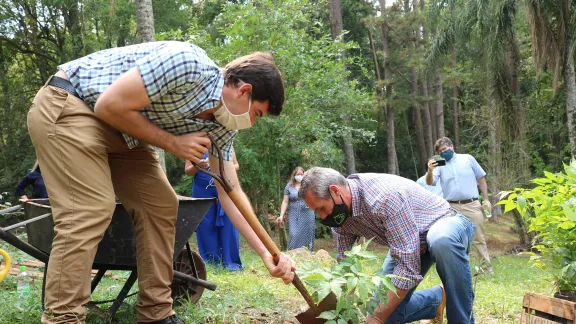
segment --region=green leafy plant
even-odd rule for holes
[[[517,209],[526,220],[529,226],[529,230],[536,233],[533,245],[542,255],[531,252],[527,253],[531,255],[531,262],[539,267],[551,270],[556,279],[558,291],[574,291],[576,286],[576,160],[573,159],[571,163],[564,166],[564,172],[554,174],[546,171],[544,173],[545,177],[533,179],[531,182],[535,184],[535,188],[529,189],[517,188],[512,191],[502,192],[503,199],[498,203],[505,206],[504,213]]]
[[[387,297],[388,289],[397,292],[391,281],[392,275],[383,275],[382,270],[372,274],[365,273],[364,262],[375,262],[377,258],[373,253],[366,250],[371,240],[361,244],[355,244],[350,251],[345,252],[346,258],[329,269],[318,267],[318,265],[304,265],[298,271],[299,276],[313,291],[312,297],[317,302],[321,301],[332,291],[338,299],[336,310],[322,312],[319,317],[328,320],[326,324],[334,324],[357,323],[369,314],[373,314],[379,303],[387,303]]]

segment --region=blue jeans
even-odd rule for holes
[[[445,290],[447,298],[446,305],[446,313],[449,324],[474,324],[474,317],[472,311],[474,296],[471,271],[468,256],[474,238],[475,226],[464,216],[459,214],[455,216],[451,216],[443,218],[434,223],[429,230],[426,238],[429,251],[421,256],[421,273],[423,277],[434,263]],[[399,305],[387,319],[386,324],[394,324],[407,323],[424,319],[431,319],[435,317],[442,298],[442,290],[438,286],[428,289],[415,292],[416,285],[408,293]],[[392,274],[397,262],[388,254],[382,267],[385,274]]]

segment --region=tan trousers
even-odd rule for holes
[[[473,243],[476,248],[479,257],[482,263],[489,265],[491,264],[484,233],[484,214],[479,200],[475,200],[475,201],[465,204],[450,203],[451,207],[452,207],[465,216],[476,226],[476,229]]]
[[[90,274],[97,247],[111,220],[115,207],[115,193],[133,219],[136,241],[139,294],[136,308],[138,321],[149,322],[163,319],[173,314],[170,285],[173,277],[172,261],[178,200],[158,162],[156,153],[150,145],[143,144],[129,151],[120,133],[98,119],[87,105],[81,100],[56,87],[45,85],[37,94],[28,114],[28,126],[51,201],[55,235],[47,269],[45,311],[42,316],[42,323],[85,323],[86,313],[83,306],[90,300]]]

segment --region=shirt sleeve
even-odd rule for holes
[[[16,192],[18,196],[19,197],[25,195],[25,188],[34,182],[34,181],[31,177],[30,172],[23,177],[17,185],[16,188]]]
[[[343,233],[339,233],[338,229],[333,228],[332,231],[333,236],[337,249],[338,254],[337,255],[337,261],[340,261],[345,258],[344,252],[351,250],[358,237],[353,234]]]
[[[290,196],[289,184],[287,184],[284,189],[284,195],[289,196]]]
[[[479,164],[475,158],[471,155],[469,155],[469,160],[472,168],[475,174],[477,180],[481,178],[486,176],[486,172],[483,169]]]
[[[213,82],[217,79],[220,72],[217,66],[204,59],[202,53],[198,53],[193,48],[181,46],[165,46],[137,60],[136,63],[143,81],[145,88],[151,102],[154,102],[168,93],[176,91],[185,91],[194,87],[203,82]]]
[[[395,287],[408,290],[412,288],[422,281],[420,261],[420,244],[419,231],[415,219],[412,206],[409,200],[402,194],[398,194],[390,197],[382,202],[381,211],[380,215],[385,218],[385,233],[389,246],[391,256],[395,259],[396,263],[393,274],[407,279],[392,278],[392,282]]]
[[[208,132],[221,149],[223,154],[223,159],[227,161],[232,161],[232,153],[233,141],[237,134],[237,131],[228,130],[223,126],[219,126],[213,130],[209,130]],[[219,157],[218,151],[214,145],[210,146],[209,153],[216,157]]]

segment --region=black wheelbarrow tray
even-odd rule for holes
[[[172,296],[175,302],[180,298],[189,298],[192,303],[198,302],[204,289],[215,290],[216,284],[206,281],[206,270],[204,262],[199,255],[191,250],[188,241],[216,199],[197,199],[179,196],[179,206],[176,227],[176,235],[174,249],[174,278],[172,284]],[[98,270],[91,282],[91,291],[93,292],[107,270],[126,270],[131,272],[123,287],[117,297],[112,301],[112,305],[104,316],[107,323],[111,321],[137,279],[136,254],[136,245],[131,217],[118,201],[111,222],[104,236],[99,245],[92,268]],[[24,204],[25,221],[0,229],[0,238],[13,246],[44,263],[48,263],[54,234],[53,230],[54,226],[48,199],[35,199]],[[26,225],[28,244],[8,231]],[[42,289],[42,305],[44,308],[45,282],[47,269],[45,265]],[[90,301],[89,307],[104,302]]]

